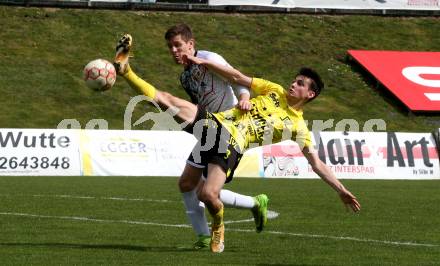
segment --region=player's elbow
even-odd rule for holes
[[[161,91],[156,93],[156,96],[154,100],[155,100],[163,107],[167,107],[175,106],[176,104],[174,99],[176,98],[171,94],[167,92]]]
[[[170,93],[163,91],[156,93],[157,100],[158,99],[165,102],[171,101],[169,100],[173,97]]]

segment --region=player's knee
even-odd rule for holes
[[[162,91],[160,95],[160,96],[162,103],[168,106],[172,105],[173,104],[173,100],[174,96],[171,94],[167,92]]]
[[[197,186],[197,182],[195,182],[191,179],[185,178],[183,175],[178,181],[178,186],[181,192],[188,192],[194,190]]]
[[[219,192],[217,191],[202,189],[198,194],[198,196],[199,200],[206,203],[209,202],[213,202],[217,199],[219,198]]]
[[[174,96],[168,92],[163,91],[162,94],[162,96],[166,99],[170,99],[176,97]]]

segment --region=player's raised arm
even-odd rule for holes
[[[237,107],[241,110],[245,111],[249,111],[250,110],[252,105],[249,101],[250,97],[250,88],[235,83],[233,86],[234,93],[238,96],[238,102],[236,106]],[[205,57],[198,57],[216,64],[219,65],[232,68],[232,66],[222,57],[218,54],[214,53],[210,53]],[[228,80],[224,77],[215,72],[210,69],[209,70],[213,72],[219,77],[223,80],[228,81],[229,84],[231,80]]]
[[[359,211],[361,206],[354,195],[352,195],[350,191],[348,191],[336,177],[329,167],[322,162],[318,156],[316,152],[312,151],[309,147],[305,147],[302,151],[304,155],[307,159],[315,173],[316,173],[329,185],[337,192],[340,198],[345,205],[348,206],[355,212]]]
[[[210,60],[200,58],[189,55],[185,55],[185,60],[187,60],[187,63],[193,63],[203,65],[207,67],[210,70],[223,77],[229,81],[249,88],[251,88],[252,78],[245,75],[239,71],[231,67],[225,66],[214,62]]]

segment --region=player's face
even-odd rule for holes
[[[173,58],[177,64],[182,64],[184,63],[183,58],[182,60],[183,55],[194,55],[194,41],[195,40],[191,39],[187,41],[183,40],[181,35],[177,35],[169,40],[167,43],[170,52]]]
[[[314,96],[314,92],[310,89],[311,87],[312,80],[310,78],[303,76],[299,75],[301,76],[297,76],[290,86],[288,92],[289,97],[291,97],[300,100],[304,99],[305,100],[312,98]]]

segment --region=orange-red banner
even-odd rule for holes
[[[440,111],[440,52],[412,52],[390,51],[377,51],[351,50],[347,52],[363,66],[412,111]]]

